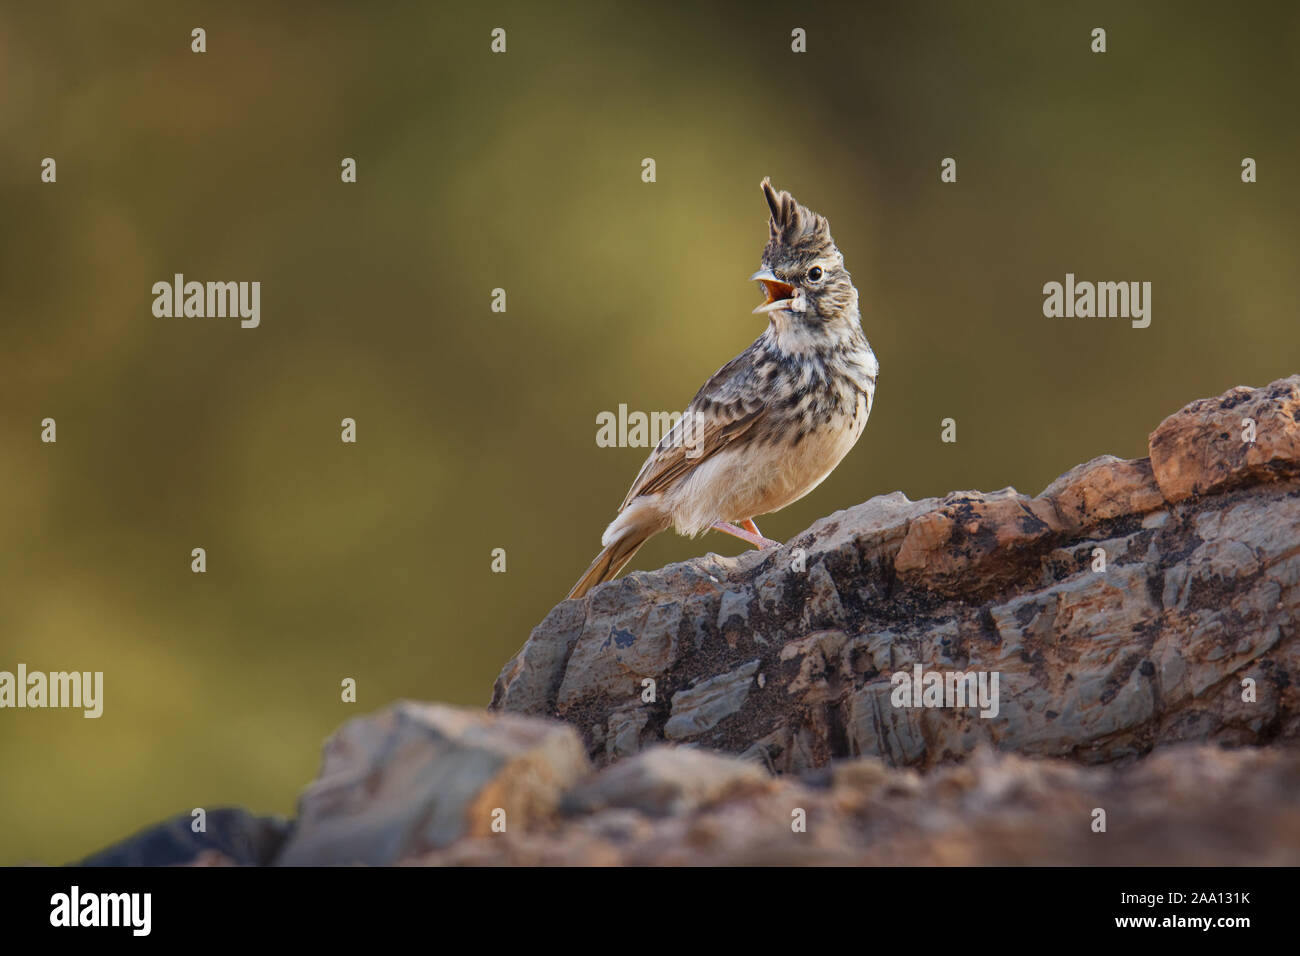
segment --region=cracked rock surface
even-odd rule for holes
[[[727,558],[714,555],[617,580],[553,609],[499,676],[490,706],[498,711],[562,718],[579,729],[589,757],[599,766],[662,742],[689,743],[758,760],[772,771],[801,774],[839,758],[878,756],[888,765],[924,769],[962,759],[980,745],[1029,756],[1056,756],[1088,764],[1124,761],[1181,740],[1255,746],[1300,737],[1300,636],[1300,375],[1260,388],[1234,388],[1218,398],[1194,401],[1162,422],[1150,436],[1150,457],[1131,461],[1104,456],[1075,467],[1032,498],[1011,488],[914,501],[897,492],[830,515],[778,549]],[[997,674],[997,715],[977,707],[898,707],[891,704],[894,674],[922,672]]]

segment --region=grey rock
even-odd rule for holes
[[[496,811],[504,811],[507,827],[526,827],[553,814],[565,790],[591,770],[578,735],[566,724],[511,715],[493,715],[439,705],[402,702],[384,711],[349,721],[326,743],[321,773],[300,798],[297,826],[277,859],[278,865],[365,864],[381,865],[470,836],[490,834]]]
[[[698,735],[715,727],[723,720],[740,710],[744,704],[761,661],[753,660],[734,670],[701,682],[696,686],[673,694],[671,715],[664,728],[664,735],[671,740],[677,740]]]
[[[647,706],[637,704],[610,712],[609,729],[605,739],[608,756],[612,759],[631,755],[640,751],[640,736],[649,719]]]

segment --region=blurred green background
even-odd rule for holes
[[[0,862],[67,862],[178,811],[229,804],[285,814],[317,768],[320,742],[343,720],[404,696],[483,706],[499,669],[586,566],[646,451],[596,447],[599,410],[680,410],[702,381],[762,331],[752,273],[767,235],[762,175],[828,217],[862,295],[864,326],[882,364],[876,407],[859,447],[812,496],[761,523],[765,534],[786,539],[823,514],[899,488],[913,497],[1011,485],[1034,494],[1065,469],[1099,454],[1144,456],[1148,431],[1185,402],[1240,384],[1262,384],[1300,370],[1295,108],[1300,21],[1295,5],[950,3],[824,6],[656,4],[428,4],[3,4],[0,22],[0,669],[104,670],[106,712],[0,711]],[[262,281],[262,327],[244,331],[234,320],[154,318],[151,285],[178,272],[191,279]],[[1142,331],[1121,320],[1043,318],[1041,286],[1070,272],[1082,279],[1152,281],[1152,325]],[[693,541],[665,534],[636,556],[641,569],[743,545],[715,534]],[[357,158],[359,183],[339,182],[342,157]],[[1242,157],[1259,161],[1259,183],[1240,183]],[[958,444],[940,443],[939,421],[957,418]],[[1108,53],[1089,52],[1092,27],[1108,29]],[[340,443],[341,418],[358,420],[358,444]],[[57,158],[58,184],[38,181],[43,157]],[[341,703],[339,682],[356,677],[360,702]],[[208,573],[190,573],[190,550],[207,548]],[[508,53],[489,53],[489,32],[507,29]],[[45,416],[58,419],[58,444],[38,440]],[[192,27],[207,29],[208,53],[190,53]],[[957,159],[958,183],[940,183],[939,162]],[[792,27],[807,29],[808,53],[790,52]],[[508,573],[490,573],[494,547],[507,549]],[[489,311],[494,287],[507,289],[508,312]],[[641,182],[642,158],[656,159],[658,182]]]

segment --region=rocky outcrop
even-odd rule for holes
[[[992,864],[1226,865],[1300,864],[1300,637],[1300,376],[1190,404],[1152,432],[1149,459],[1097,458],[1062,475],[1039,495],[966,492],[915,502],[893,493],[823,519],[782,548],[724,559],[715,555],[618,580],[555,608],[500,674],[489,713],[409,702],[348,722],[326,744],[320,775],[304,792],[293,824],[217,810],[197,836],[184,815],[86,860],[87,864],[299,865],[330,864]]]
[[[824,518],[781,548],[728,558],[713,555],[653,572],[636,572],[553,609],[498,678],[491,706],[495,710],[561,718],[581,730],[588,755],[600,766],[661,742],[689,743],[750,758],[782,773],[805,773],[839,757],[878,756],[890,765],[926,768],[964,758],[982,744],[1029,756],[1058,756],[1084,763],[1123,761],[1178,741],[1257,744],[1300,737],[1300,635],[1300,375],[1257,389],[1240,388],[1184,407],[1151,433],[1149,458],[1127,461],[1105,456],[1074,468],[1033,498],[1008,489],[913,501],[896,492]],[[951,691],[977,691],[982,674],[991,706],[921,692],[940,678]]]

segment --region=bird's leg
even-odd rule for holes
[[[778,547],[783,546],[782,542],[777,541],[765,538],[761,533],[753,519],[749,518],[739,523],[739,526],[757,536],[767,544],[763,547]]]
[[[769,539],[762,535],[753,519],[749,518],[742,522],[740,526],[756,535],[764,544],[760,546],[764,548],[773,547],[782,547],[784,543],[773,539]]]
[[[741,527],[725,522],[720,522],[712,525],[712,529],[726,533],[745,541],[759,549],[782,546],[780,542],[765,538],[759,533],[751,518],[742,523],[748,527]]]

